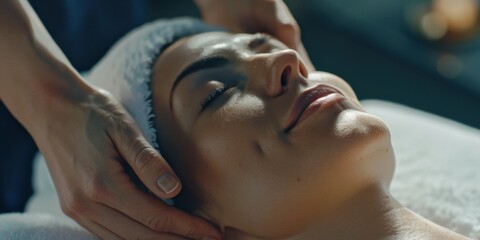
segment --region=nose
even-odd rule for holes
[[[268,97],[275,97],[280,95],[286,91],[288,87],[295,83],[306,82],[307,74],[306,68],[297,52],[288,48],[287,50],[283,50],[272,53],[258,54],[254,57],[254,63],[253,65],[257,74],[252,78],[258,80],[258,89],[264,92]]]

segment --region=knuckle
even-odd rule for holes
[[[109,127],[109,128],[113,133],[118,135],[118,138],[124,138],[129,139],[134,138],[137,134],[138,136],[138,130],[134,127],[136,126],[136,122],[132,119],[128,113],[126,113],[122,110],[117,108],[115,111],[111,111],[109,116],[109,120],[111,120],[107,122],[111,123]]]
[[[283,24],[281,27],[284,34],[290,34],[295,35],[295,36],[300,34],[300,28],[297,23],[293,22],[290,22]]]
[[[277,32],[278,36],[276,37],[280,37],[285,44],[291,48],[295,48],[301,41],[301,36],[300,29],[296,23],[286,23],[281,25]]]
[[[147,144],[146,140],[141,139],[137,139],[135,144],[134,145],[132,152],[135,156],[132,156],[133,161],[133,166],[139,173],[143,173],[144,172],[148,169],[150,169],[158,164],[156,155],[155,150],[147,146]]]
[[[91,200],[95,202],[100,202],[104,203],[107,202],[108,198],[108,187],[106,187],[106,185],[105,180],[104,180],[99,177],[93,177],[88,183],[86,186],[85,191],[86,196]]]
[[[111,126],[113,126],[117,132],[121,132],[128,138],[135,136],[136,132],[133,130],[131,126],[134,126],[134,121],[127,116],[129,115],[123,114],[125,113],[118,111],[120,112],[116,112],[113,118],[115,124]]]
[[[166,214],[157,214],[159,215],[150,216],[145,219],[145,225],[151,229],[158,232],[169,232],[173,227],[173,222],[171,218]]]
[[[101,88],[96,88],[97,91],[92,95],[92,100],[97,103],[101,103],[104,104],[113,100],[114,99],[115,99],[114,95],[107,91]]]
[[[87,202],[85,200],[81,195],[82,194],[75,193],[68,196],[61,201],[61,208],[64,213],[68,216],[74,218],[78,215],[87,215],[89,211],[88,210]]]

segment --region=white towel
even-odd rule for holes
[[[0,214],[0,240],[50,240],[59,239],[66,240],[64,239],[73,240],[91,240],[96,239],[93,235],[69,220],[48,214],[34,213],[12,213],[8,214]]]
[[[474,239],[480,239],[480,173],[480,131],[440,117],[396,104],[380,101],[362,101],[368,111],[383,118],[391,129],[393,146],[395,150],[397,161],[397,166],[391,189],[393,195],[402,203],[421,215],[443,226]],[[28,204],[27,213],[0,215],[0,240],[21,239],[90,239],[94,237],[71,221],[66,221],[59,207],[54,188],[43,159],[39,158],[35,168],[35,194]]]
[[[144,135],[149,143],[158,150],[158,144],[156,140],[156,131],[154,127],[154,114],[152,110],[150,85],[152,69],[154,62],[163,50],[180,38],[204,32],[219,31],[223,31],[223,28],[208,25],[197,19],[185,17],[166,20],[162,19],[145,24],[133,30],[119,40],[90,72],[86,80],[94,85],[109,91],[121,103],[137,122]]]
[[[412,210],[440,225],[475,239],[480,239],[480,130],[469,127],[447,119],[392,103],[377,101],[362,101],[367,110],[385,120],[391,129],[392,141],[397,160],[395,173],[390,192],[402,203]]]

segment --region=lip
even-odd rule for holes
[[[288,117],[284,132],[289,132],[293,128],[302,122],[318,110],[323,109],[333,104],[329,103],[335,103],[344,98],[343,94],[338,90],[332,87],[327,85],[320,84],[304,91],[297,99]]]

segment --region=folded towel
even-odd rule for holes
[[[162,19],[145,24],[135,29],[120,39],[90,72],[86,80],[94,85],[109,91],[126,109],[136,121],[148,142],[158,150],[158,144],[156,140],[156,131],[154,127],[154,114],[152,110],[150,84],[153,65],[158,56],[169,46],[180,38],[204,32],[219,31],[224,29],[208,25],[197,19],[185,17],[166,20]]]
[[[56,239],[83,240],[92,240],[96,239],[93,235],[68,219],[50,215],[51,214],[29,213],[11,213],[9,214],[0,214],[0,240],[52,240]]]

